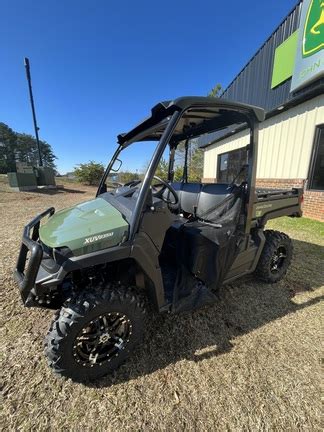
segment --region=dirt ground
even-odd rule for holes
[[[176,316],[167,315],[155,317],[145,342],[135,355],[113,375],[87,386],[56,378],[46,365],[42,352],[42,343],[53,312],[24,308],[12,278],[23,225],[35,215],[50,206],[62,208],[92,197],[94,192],[93,188],[67,184],[64,191],[45,193],[12,193],[4,183],[0,183],[0,202],[1,352],[1,388],[2,392],[0,427],[4,430],[46,430],[173,431],[192,430],[229,431],[320,430],[321,399],[320,394],[321,315],[324,290],[324,224],[304,219],[283,218],[272,223],[270,227],[286,231],[293,239],[295,253],[292,265],[285,279],[276,285],[268,285],[255,280],[252,276],[222,287],[218,304],[200,311]]]

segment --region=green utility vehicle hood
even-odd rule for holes
[[[118,245],[127,239],[129,226],[120,212],[102,198],[98,198],[82,203],[70,208],[59,211],[49,218],[47,222],[41,226],[39,234],[41,241],[50,248],[56,248],[67,247],[72,251],[75,256],[81,255]]]

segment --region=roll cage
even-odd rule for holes
[[[182,97],[171,101],[160,102],[152,108],[150,116],[128,132],[118,135],[118,147],[109,163],[98,189],[97,196],[101,194],[106,180],[120,152],[126,147],[137,141],[159,141],[149,164],[139,191],[130,226],[129,240],[133,240],[138,228],[140,218],[153,177],[167,144],[170,144],[170,151],[168,177],[168,181],[173,181],[174,152],[179,142],[192,139],[202,135],[228,128],[228,126],[246,124],[250,131],[250,138],[248,156],[247,205],[247,214],[245,230],[246,235],[250,233],[255,190],[256,167],[258,144],[258,123],[264,120],[264,110],[260,108],[213,97]]]

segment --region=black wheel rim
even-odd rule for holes
[[[282,269],[287,256],[287,253],[285,247],[281,246],[275,251],[275,252],[271,259],[270,268],[271,273],[278,273]]]
[[[132,324],[126,315],[118,312],[103,314],[92,320],[83,327],[76,338],[73,347],[73,354],[75,361],[83,366],[88,367],[100,366],[113,360],[123,351],[129,342],[132,332]]]

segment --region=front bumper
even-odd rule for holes
[[[39,240],[39,229],[41,220],[48,215],[52,216],[56,210],[52,207],[51,207],[36,217],[24,227],[21,246],[14,275],[15,280],[18,284],[23,303],[27,306],[34,304],[35,295],[36,295],[34,287],[37,275],[39,271],[44,252],[42,247],[38,240]],[[28,258],[29,251],[30,253]]]

